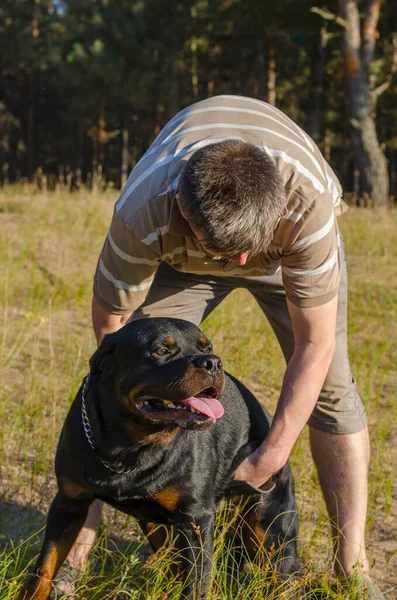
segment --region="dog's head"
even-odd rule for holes
[[[122,411],[129,419],[135,419],[141,423],[196,429],[207,428],[223,415],[224,410],[220,400],[224,387],[224,372],[220,358],[213,353],[212,344],[199,328],[185,320],[168,318],[153,318],[139,320],[128,324],[116,333],[107,336],[91,359],[91,376],[99,382],[107,382],[119,399]]]

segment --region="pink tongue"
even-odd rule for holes
[[[182,401],[181,404],[192,407],[196,410],[205,415],[216,419],[221,417],[224,413],[224,409],[221,403],[217,399],[205,396],[201,397],[196,397],[194,396]]]

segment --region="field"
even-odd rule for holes
[[[55,490],[53,457],[63,420],[81,380],[87,372],[88,360],[95,348],[90,317],[91,285],[94,268],[111,216],[115,192],[93,195],[87,192],[40,194],[27,187],[5,189],[0,194],[0,423],[0,600],[15,599],[21,582],[21,572],[38,552],[45,516]],[[368,548],[373,574],[389,600],[397,597],[397,485],[395,476],[397,465],[397,274],[397,213],[352,208],[339,220],[346,244],[350,282],[350,349],[352,368],[369,414],[372,451],[368,524],[367,528]],[[240,289],[233,293],[203,325],[228,370],[248,385],[272,412],[277,400],[284,366],[282,357],[273,333],[250,296]],[[129,598],[157,600],[176,597],[170,580],[164,574],[167,556],[142,568],[141,560],[148,550],[132,520],[107,509],[98,543],[92,555],[90,572],[84,576],[78,594],[78,599]],[[305,565],[305,582],[322,598],[346,598],[334,586],[331,570],[331,546],[327,520],[305,431],[296,446],[291,459],[296,482],[298,504],[302,518],[300,552]],[[254,573],[232,592],[227,592],[222,567],[222,523],[220,519],[217,549],[218,562],[211,600],[263,598],[263,573]],[[273,592],[272,598],[281,598],[279,589]],[[293,598],[286,589],[281,597]]]

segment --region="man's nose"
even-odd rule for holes
[[[245,265],[248,259],[248,252],[244,252],[246,253],[241,254],[237,257],[231,260],[237,264],[237,265],[241,266]]]

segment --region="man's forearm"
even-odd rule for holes
[[[131,313],[119,315],[110,313],[100,305],[93,296],[92,303],[92,320],[94,331],[98,345],[101,343],[105,335],[114,332],[118,330],[127,323],[131,315]]]
[[[287,460],[294,444],[313,411],[334,353],[334,345],[320,349],[314,345],[308,344],[301,347],[297,347],[288,364],[284,378],[280,398],[269,434],[259,450],[259,455],[265,457],[269,453],[279,461],[278,469],[282,467]]]
[[[305,308],[299,307],[287,301],[289,311],[293,325],[295,348],[286,370],[281,393],[274,419],[267,437],[258,449],[243,461],[234,474],[234,478],[249,481],[255,485],[261,485],[285,465],[293,446],[312,412],[319,395],[334,354],[337,306],[337,295],[331,301],[317,307]]]

